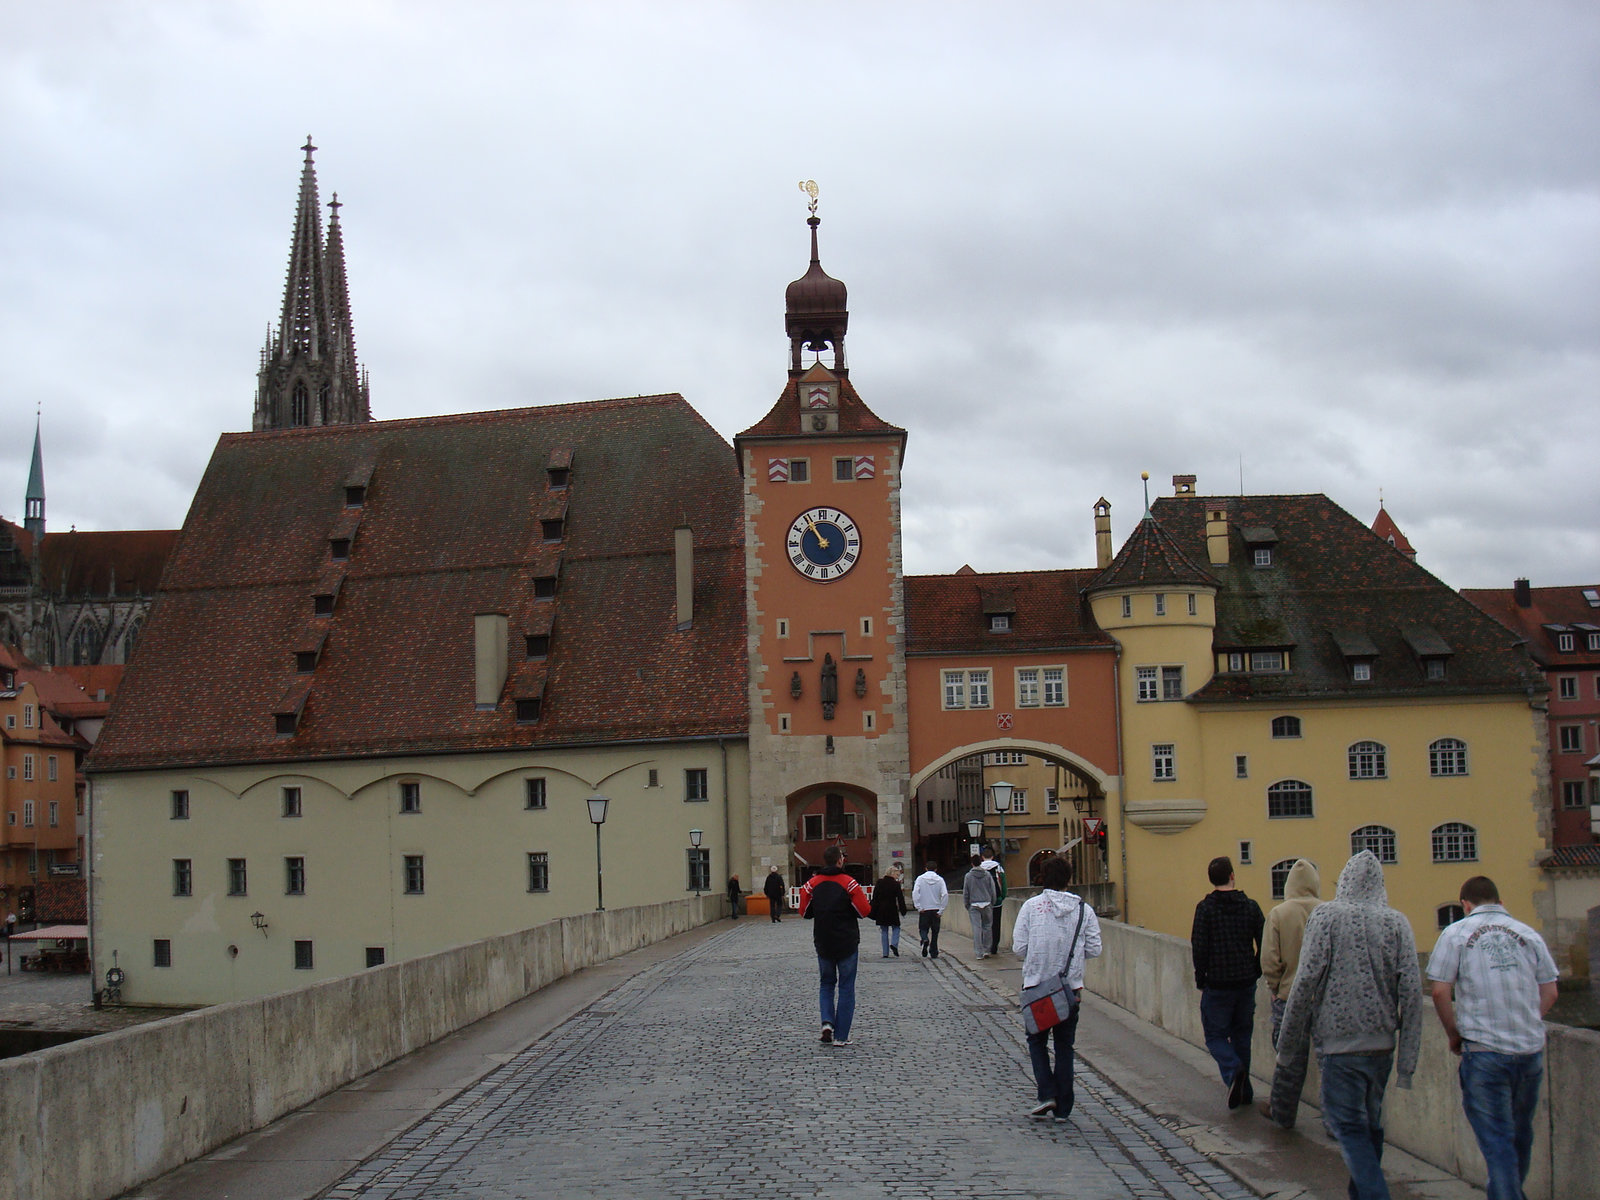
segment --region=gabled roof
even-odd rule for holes
[[[45,534],[41,544],[41,584],[48,593],[67,596],[154,595],[160,583],[162,572],[178,536],[178,530],[145,530],[141,531],[73,531]]]
[[[1528,588],[1530,603],[1527,607],[1517,605],[1514,589],[1462,589],[1461,595],[1477,607],[1526,639],[1528,652],[1544,667],[1555,668],[1600,663],[1600,652],[1587,649],[1589,627],[1600,630],[1600,604],[1590,604],[1587,593],[1592,593],[1600,601],[1600,583],[1569,586]],[[1562,653],[1556,638],[1552,636],[1551,625],[1575,632],[1573,652]]]
[[[1096,575],[1088,587],[1091,592],[1123,587],[1170,584],[1215,587],[1216,579],[1184,550],[1152,515],[1141,520],[1110,565]],[[1205,547],[1202,539],[1200,557],[1205,558]],[[1186,499],[1184,503],[1194,505],[1194,500]]]
[[[800,382],[793,378],[787,383],[773,408],[759,421],[736,436],[736,444],[747,439],[786,437],[822,437],[862,435],[888,435],[898,437],[903,443],[907,431],[883,421],[864,404],[847,376],[841,376],[839,382],[838,434],[802,434],[801,417]]]
[[[966,567],[953,575],[907,576],[904,582],[908,654],[995,653],[1086,647],[1114,648],[1115,643],[1095,625],[1080,594],[1095,572],[1088,569],[979,574]],[[987,616],[986,602],[1003,595],[1010,608],[1010,631],[990,634]]]
[[[433,418],[230,435],[219,440],[169,564],[168,571],[91,762],[93,770],[471,751],[745,734],[747,723],[740,480],[727,444],[680,396],[667,395]],[[508,683],[495,710],[478,711],[474,702],[474,617],[507,614],[511,649]],[[297,679],[296,656],[310,632],[326,634],[293,735],[277,737],[274,712]],[[682,522],[694,528],[694,619],[689,630],[676,630],[673,528]],[[372,469],[348,562],[330,563],[329,534],[347,515],[345,481],[365,462]],[[548,543],[538,515],[553,486],[546,467],[556,447],[571,451],[563,538]],[[341,580],[332,616],[315,617],[311,597],[333,577]],[[554,628],[547,660],[524,659],[525,634]],[[539,721],[517,725],[513,700],[541,694]],[[558,576],[555,598],[535,599],[534,579]]]
[[[1217,650],[1288,649],[1290,670],[1283,673],[1219,673],[1191,698],[1202,701],[1274,696],[1288,698],[1463,694],[1543,690],[1542,679],[1507,631],[1322,494],[1304,495],[1158,499],[1152,509],[1156,521],[1180,548],[1198,557],[1206,555],[1206,511],[1223,508],[1229,519],[1229,563],[1208,566],[1219,585],[1214,646]],[[1270,526],[1278,538],[1269,567],[1255,568],[1240,529]],[[1427,680],[1421,657],[1449,654],[1445,679]],[[1353,682],[1347,657],[1371,657],[1371,681]]]
[[[1380,502],[1380,509],[1372,524],[1372,529],[1375,534],[1401,552],[1414,557],[1415,551],[1411,544]]]

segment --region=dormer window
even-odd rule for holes
[[[298,651],[295,656],[297,673],[310,673],[314,672],[317,664],[318,654],[314,651]]]
[[[1350,665],[1352,682],[1370,682],[1372,677],[1372,664],[1370,660],[1355,660]]]
[[[550,645],[550,635],[542,635],[528,634],[525,639],[526,655],[527,659],[543,659],[548,656]]]
[[[366,489],[365,485],[347,485],[345,489],[345,506],[353,508],[364,506]]]
[[[294,736],[297,728],[298,714],[292,713],[280,713],[275,715],[275,723],[276,735],[280,737]]]
[[[1558,651],[1564,653],[1571,653],[1575,651],[1575,636],[1569,632],[1564,632],[1557,635],[1557,643]]]
[[[1426,678],[1433,681],[1442,680],[1446,678],[1446,660],[1441,657],[1432,657],[1424,660]]]
[[[542,703],[540,697],[516,699],[515,704],[516,724],[524,725],[538,722],[541,716]]]
[[[541,520],[542,537],[545,542],[558,542],[562,539],[564,531],[564,520],[559,518]]]
[[[316,594],[313,598],[314,616],[321,617],[332,616],[334,609],[335,594],[331,593]]]
[[[552,490],[558,490],[566,488],[569,482],[570,470],[564,467],[552,467],[547,470],[548,484]]]
[[[1009,614],[994,614],[989,617],[989,631],[993,633],[1004,633],[1011,631],[1011,618]]]
[[[552,599],[556,594],[557,577],[552,575],[536,577],[533,582],[535,599]]]
[[[1272,566],[1273,552],[1272,547],[1257,547],[1252,549],[1252,560],[1253,566],[1259,568]]]
[[[332,538],[330,542],[330,556],[333,562],[342,562],[348,560],[352,541],[348,538]]]

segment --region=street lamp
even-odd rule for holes
[[[984,824],[983,819],[974,817],[966,822],[967,829],[971,840],[970,853],[976,856],[980,851],[979,841],[982,837]]]
[[[698,898],[702,891],[701,884],[700,863],[698,853],[695,857],[693,876],[695,893]],[[697,851],[701,847],[704,835],[701,829],[696,828],[689,831],[691,846]]]
[[[1000,843],[999,863],[1005,871],[1006,855],[1005,815],[1010,806],[1013,789],[1011,782],[997,781],[991,785],[996,809],[999,815]]]
[[[597,794],[587,798],[588,815],[596,831],[597,911],[604,911],[603,898],[603,884],[601,858],[601,827],[606,819],[609,798],[603,795]]]

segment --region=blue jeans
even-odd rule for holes
[[[1073,1069],[1074,1063],[1074,1043],[1080,1008],[1074,1005],[1070,1018],[1051,1028],[1027,1037],[1028,1045],[1039,1101],[1056,1100],[1056,1117],[1063,1119],[1069,1117],[1074,1101]],[[1049,1042],[1054,1039],[1055,1059],[1053,1067],[1050,1059]]]
[[[1465,1112],[1488,1166],[1487,1200],[1524,1200],[1522,1184],[1528,1174],[1534,1135],[1533,1119],[1542,1080],[1543,1052],[1519,1056],[1489,1051],[1467,1051],[1461,1055],[1459,1074]]]
[[[820,979],[819,997],[822,1023],[834,1026],[834,1041],[848,1040],[855,1007],[855,986],[859,957],[858,951],[841,960],[834,960],[818,955]]]
[[[883,957],[889,957],[891,945],[897,948],[900,938],[900,926],[895,925],[891,926],[879,926]]]
[[[1351,1177],[1347,1192],[1352,1200],[1389,1200],[1390,1193],[1380,1167],[1384,1141],[1382,1118],[1383,1099],[1393,1060],[1393,1052],[1376,1054],[1319,1054],[1323,1119],[1329,1135],[1337,1142]]]
[[[1202,990],[1200,1011],[1206,1047],[1218,1064],[1224,1084],[1230,1084],[1241,1071],[1248,1076],[1250,1063],[1255,1001],[1255,985],[1236,988],[1207,988]]]

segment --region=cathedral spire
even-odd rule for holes
[[[24,528],[34,537],[36,549],[45,533],[45,496],[42,457],[41,420],[36,415],[36,431],[31,465],[26,490]]]
[[[309,136],[306,141],[280,323],[262,351],[253,428],[257,430],[316,425],[354,423],[371,419],[368,391],[356,361],[337,196],[333,200],[327,239],[324,243],[313,155],[316,149]]]

